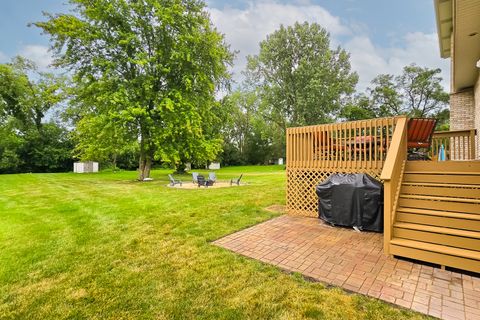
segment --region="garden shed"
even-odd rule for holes
[[[75,162],[74,165],[74,173],[91,173],[98,172],[99,167],[99,163],[97,162],[92,161],[89,161],[85,162]]]

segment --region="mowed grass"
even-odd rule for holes
[[[337,288],[326,288],[324,284],[307,281],[297,274],[287,274],[277,268],[236,254],[212,245],[211,241],[228,234],[274,217],[274,214],[263,209],[269,205],[285,203],[285,172],[280,166],[224,168],[217,172],[218,180],[228,180],[244,172],[245,186],[227,188],[182,190],[166,187],[168,170],[153,171],[152,176],[155,180],[147,183],[135,182],[136,172],[85,174],[28,174],[0,176],[0,319],[308,319],[394,319],[417,318],[421,316],[363,296],[349,294]],[[179,176],[182,180],[189,181],[189,176]]]

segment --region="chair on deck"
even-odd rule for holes
[[[230,182],[231,187],[234,183],[235,184],[238,186],[240,185],[240,181],[243,175],[242,173],[239,178],[236,179],[232,178]]]
[[[182,185],[182,181],[175,179],[174,178],[172,174],[168,174],[168,175],[170,182],[170,186],[176,186],[174,185],[179,184],[181,187]]]
[[[334,156],[338,149],[344,149],[344,146],[337,145],[336,139],[332,137],[330,131],[321,131],[323,132],[318,132],[316,138],[313,140],[314,144],[313,149],[314,147],[314,159],[317,160],[325,159],[329,159]]]
[[[410,118],[408,124],[407,138],[407,142],[408,156],[409,160],[428,160],[428,152],[423,152],[417,150],[419,149],[426,149],[428,150],[431,146],[432,138],[435,128],[437,120],[430,118]]]

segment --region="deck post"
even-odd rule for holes
[[[471,129],[470,132],[470,138],[469,136],[470,142],[470,152],[471,152],[470,156],[470,160],[472,160],[476,159],[476,138],[475,140],[476,134],[476,129]]]

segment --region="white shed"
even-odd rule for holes
[[[209,170],[216,170],[220,169],[220,162],[212,162],[208,167]]]
[[[75,162],[74,165],[74,172],[77,173],[89,173],[98,172],[99,167],[99,163],[98,162],[88,161],[86,162]]]

